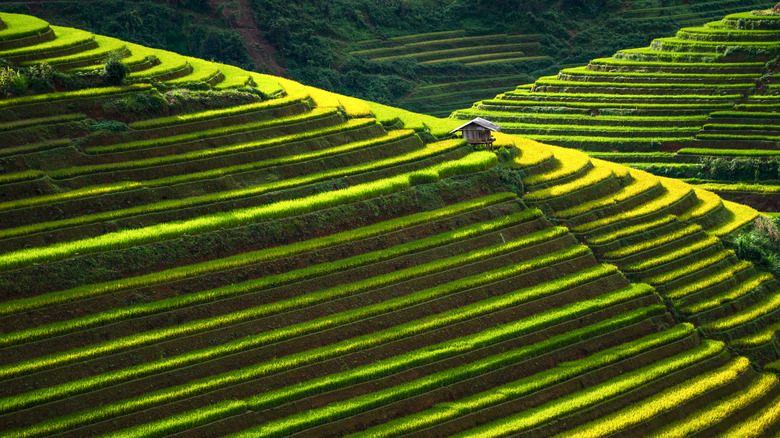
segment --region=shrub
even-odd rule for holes
[[[130,72],[129,67],[122,63],[118,54],[114,53],[110,57],[108,61],[105,65],[102,74],[106,85],[121,85],[124,80]]]

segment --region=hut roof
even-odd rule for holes
[[[466,123],[451,131],[450,134],[459,131],[472,124],[475,124],[479,126],[487,129],[491,131],[500,131],[500,126],[496,124],[484,119],[480,117],[478,117]]]

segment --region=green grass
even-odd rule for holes
[[[514,52],[520,49],[525,49],[530,46],[534,47],[539,47],[539,43],[520,43],[518,44],[497,44],[458,48],[451,49],[435,50],[382,57],[373,58],[374,61],[389,61],[403,59],[414,59],[420,62],[442,59],[448,59],[488,53],[507,52]]]
[[[702,227],[696,224],[692,224],[670,233],[650,239],[648,239],[636,244],[624,246],[619,249],[604,254],[604,257],[608,259],[617,259],[640,253],[643,251],[660,246],[696,233],[702,231]]]
[[[697,398],[706,396],[707,392],[713,391],[734,381],[744,372],[748,369],[749,361],[745,358],[737,358],[725,366],[695,377],[611,414],[602,417],[595,421],[577,427],[558,436],[562,438],[569,438],[573,437],[586,438],[604,437],[641,423],[665,412],[681,408],[684,404]],[[773,383],[778,379],[770,377],[769,381]]]
[[[64,179],[97,173],[125,170],[131,170],[208,158],[244,152],[281,145],[292,142],[308,140],[332,134],[354,130],[370,126],[376,123],[374,119],[351,119],[341,124],[315,129],[299,133],[275,137],[268,139],[213,148],[196,150],[180,154],[162,156],[135,160],[84,166],[76,166],[49,171],[47,174],[54,179]],[[275,124],[273,120],[263,126]],[[202,134],[198,133],[191,136],[198,137]],[[317,115],[323,118],[329,114]],[[183,136],[191,137],[190,133]]]
[[[105,60],[112,52],[126,50],[126,44],[121,40],[113,38],[95,35],[94,38],[99,47],[69,55],[24,62],[20,65],[28,65],[39,64],[45,62],[53,66],[80,61],[95,60]]]
[[[731,134],[710,134],[702,133],[697,135],[698,139],[706,140],[710,139],[721,140],[746,140],[769,141],[780,141],[780,136],[760,135]],[[755,128],[753,128],[746,126],[743,128],[747,130]]]
[[[684,94],[665,95],[641,94],[619,94],[597,93],[570,93],[548,92],[539,93],[524,91],[509,91],[504,94],[510,96],[533,97],[556,98],[571,98],[593,100],[597,103],[602,103],[599,99],[612,100],[638,100],[661,99],[673,102],[677,100],[728,100],[732,101],[744,97],[738,94],[720,95]]]
[[[532,175],[522,181],[528,186],[544,184],[552,182],[556,180],[574,175],[584,169],[591,164],[590,160],[588,156],[578,151],[560,150],[556,155],[558,162],[556,168],[548,172]],[[544,192],[541,196],[545,196]]]
[[[730,257],[735,255],[734,250],[723,250],[712,256],[707,257],[696,262],[687,264],[671,271],[660,274],[643,280],[647,283],[655,286],[665,284],[678,279],[715,264]]]
[[[617,103],[590,101],[586,102],[568,101],[550,101],[516,100],[490,99],[479,102],[474,105],[485,105],[510,107],[537,106],[563,107],[580,108],[609,108],[632,109],[652,109],[689,110],[709,110],[719,108],[731,108],[734,104],[728,103],[694,104],[677,104],[669,103],[659,104],[637,103]]]
[[[691,435],[696,432],[704,430],[711,425],[723,421],[741,410],[748,409],[750,405],[772,389],[777,383],[777,377],[771,374],[763,374],[751,382],[749,386],[722,399],[714,402],[695,412],[683,419],[669,424],[648,436],[648,438],[682,438]]]
[[[28,118],[2,123],[0,123],[0,132],[37,126],[41,126],[59,123],[61,123],[82,120],[87,118],[86,114],[80,113],[67,113],[69,114],[64,114],[46,117]]]
[[[0,18],[8,26],[4,29],[0,30],[0,41],[6,41],[39,35],[49,30],[49,24],[45,21],[33,16],[28,15],[16,14],[1,12]]]
[[[585,67],[575,67],[577,68],[562,69],[559,73],[580,76],[624,77],[636,77],[667,78],[671,79],[675,78],[708,79],[724,79],[743,78],[748,79],[760,77],[760,73],[735,74],[699,73],[675,73],[653,72],[631,71],[607,71],[589,70]],[[704,84],[648,83],[649,88],[657,86],[668,87],[695,88],[699,87],[710,88],[719,88],[725,84]],[[632,83],[624,83],[612,83],[612,86],[618,87],[623,86],[633,86]],[[580,81],[567,81],[573,86],[579,86]],[[755,86],[755,84],[735,84],[740,87]],[[591,85],[599,84],[602,82],[585,82]],[[702,63],[702,65],[713,66],[712,64],[706,63]],[[613,62],[618,60],[610,59]]]
[[[752,268],[752,263],[745,261],[729,265],[719,271],[673,290],[666,292],[665,297],[675,300],[679,300],[688,296],[704,290],[713,285],[732,279],[735,275]],[[706,307],[715,307],[708,304],[702,304]],[[692,307],[696,308],[697,306]]]
[[[642,233],[649,230],[666,225],[673,222],[677,219],[675,215],[668,215],[660,219],[622,228],[611,232],[586,238],[591,245],[600,245],[611,242],[629,236]]]
[[[673,126],[659,127],[625,126],[581,125],[551,124],[523,123],[511,122],[503,122],[501,125],[503,132],[510,132],[513,130],[522,130],[524,135],[527,132],[533,132],[537,134],[560,134],[569,131],[580,136],[584,136],[583,133],[593,132],[597,134],[603,132],[617,132],[624,133],[627,137],[633,132],[651,132],[655,133],[655,137],[663,137],[672,134],[679,133],[690,136],[699,131],[699,127],[683,127]]]
[[[633,209],[620,211],[604,218],[589,222],[575,227],[575,232],[584,232],[591,231],[600,227],[615,224],[616,222],[628,220],[635,220],[641,217],[658,212],[664,208],[668,207],[688,196],[692,191],[690,186],[684,183],[671,179],[664,179],[663,185],[666,189],[666,193]]]
[[[515,193],[499,193],[445,207],[440,209],[413,214],[367,226],[305,241],[237,255],[212,261],[203,262],[144,275],[92,285],[86,285],[58,292],[49,293],[22,299],[5,301],[0,310],[0,315],[6,315],[125,290],[185,279],[229,269],[234,269],[278,258],[287,257],[305,252],[324,248],[338,244],[351,242],[450,217],[515,199]]]
[[[43,422],[27,429],[24,433],[35,436],[41,433],[56,433],[87,423],[109,418],[224,387],[252,380],[264,376],[371,347],[444,326],[482,314],[489,313],[498,308],[514,305],[515,300],[527,290],[521,290],[514,294],[509,294],[455,309],[438,315],[336,343],[217,375],[98,407],[72,415]],[[278,341],[284,332],[289,336],[299,336],[307,329],[322,330],[321,324],[344,323],[408,306],[420,300],[427,300],[454,288],[449,284],[376,304],[265,333],[251,337],[255,342],[264,337],[265,343]],[[503,339],[529,331],[529,326],[536,329],[592,312],[610,302],[619,302],[647,294],[648,288],[635,287],[604,296],[600,299],[566,306],[553,313],[522,320],[521,324],[516,323],[494,329],[505,331]],[[0,400],[0,410],[5,411],[11,410],[72,391],[82,391],[75,386],[80,382],[69,382],[57,390],[51,388]],[[581,272],[555,282],[559,287],[591,280],[609,272],[615,272],[616,268],[607,266],[598,266],[586,272]],[[495,280],[481,274],[472,278],[459,281],[461,288],[468,288],[467,281],[485,284]],[[536,260],[524,263],[524,269],[514,266],[503,269],[517,272],[527,269],[533,269],[532,265],[540,260]],[[531,288],[532,293],[550,293],[549,289]],[[98,385],[101,375],[91,379]],[[115,375],[128,370],[120,370],[109,374]],[[556,260],[555,255],[549,255],[550,262]]]
[[[638,370],[629,372],[603,383],[557,399],[541,405],[464,432],[454,436],[463,437],[478,437],[483,438],[504,436],[533,428],[556,419],[561,419],[580,410],[597,404],[660,379],[667,375],[723,352],[723,343],[705,340],[700,346],[672,357],[660,360]],[[749,360],[742,358],[733,361],[726,366],[739,373],[749,366]]]
[[[732,289],[680,309],[681,312],[692,314],[697,313],[715,308],[727,302],[733,301],[747,295],[752,291],[763,284],[772,280],[773,276],[768,273],[761,273],[741,283]]]
[[[650,190],[661,184],[657,179],[640,177],[635,179],[618,191],[605,197],[583,203],[572,207],[568,209],[555,212],[554,216],[560,218],[571,218],[585,213],[616,204]]]
[[[740,192],[763,193],[769,194],[780,193],[780,185],[751,184],[745,183],[705,183],[696,185],[697,188],[701,188],[705,190],[723,192]]]
[[[54,149],[69,146],[73,143],[68,139],[53,139],[51,140],[46,140],[35,143],[28,143],[21,146],[9,147],[0,149],[0,157],[10,157],[18,154],[22,154],[41,151],[50,149]]]
[[[344,401],[332,403],[322,408],[310,410],[248,429],[232,436],[240,437],[247,436],[257,437],[286,435],[315,425],[333,421],[378,407],[388,403],[439,388],[486,372],[516,361],[517,352],[511,351],[495,357],[491,357],[396,386]],[[582,314],[582,308],[595,309],[594,304],[599,303],[603,308],[615,302],[646,294],[648,290],[638,285],[631,288],[604,295],[596,299],[569,305],[522,320],[523,325],[531,326],[535,330],[550,324],[549,320],[554,318],[571,319],[574,314]],[[524,360],[529,356],[521,353]],[[528,329],[524,333],[532,331]]]
[[[614,175],[613,171],[609,168],[597,167],[588,172],[583,178],[577,179],[568,183],[558,184],[548,188],[531,192],[524,196],[524,200],[529,201],[539,201],[556,197],[572,193],[576,191],[599,183],[606,180]]]
[[[4,230],[0,230],[0,238],[27,234],[69,226],[122,218],[138,214],[171,210],[247,197],[300,186],[331,178],[336,178],[385,168],[428,157],[464,146],[462,140],[450,140],[429,144],[421,149],[389,158],[348,167],[342,167],[278,181],[237,189],[180,199],[176,199],[147,204],[140,206],[86,215],[55,221],[42,222]],[[47,195],[19,200],[0,204],[0,211],[36,205],[43,205],[70,199],[75,199],[143,187],[160,186],[177,181],[177,177],[169,177],[162,180],[151,180],[143,183],[111,184],[103,186],[93,186],[53,195]],[[329,152],[335,153],[392,143],[409,137],[409,131],[395,130],[383,137],[352,143],[338,147]],[[254,170],[269,166],[295,162],[330,155],[327,150],[313,153],[256,162],[239,167],[243,170]],[[199,174],[187,174],[184,179],[190,180]]]
[[[134,84],[132,85],[117,87],[107,87],[91,88],[74,91],[59,92],[42,94],[25,96],[0,100],[0,108],[6,108],[21,105],[36,103],[56,102],[65,100],[103,97],[122,93],[137,92],[147,90],[152,87],[147,84]]]
[[[300,99],[295,97],[285,97],[287,98],[274,99],[266,101],[243,105],[232,106],[220,109],[211,110],[151,119],[130,123],[129,127],[133,129],[151,129],[179,125],[232,116],[245,114],[262,110],[283,107],[300,101]]]
[[[743,149],[729,149],[697,148],[683,148],[677,151],[677,154],[684,155],[722,156],[747,156],[751,157],[756,156],[769,156],[780,155],[780,150]]]
[[[452,402],[440,403],[425,411],[397,419],[354,434],[354,438],[361,437],[384,438],[410,433],[442,423],[479,410],[518,398],[577,376],[632,357],[643,352],[688,336],[693,332],[693,326],[689,324],[681,324],[669,330],[628,342],[616,347],[598,352],[586,358],[568,362],[533,375],[487,391]]]
[[[761,112],[739,111],[718,111],[710,113],[710,117],[715,119],[720,117],[735,118],[767,118],[776,119],[780,118],[780,113],[776,112]]]
[[[687,89],[702,89],[725,90],[732,91],[734,90],[755,88],[755,84],[751,83],[735,84],[717,84],[695,83],[650,83],[628,82],[592,82],[549,79],[540,79],[536,81],[536,85],[547,86],[570,87],[597,88],[624,88],[669,89],[685,91]],[[640,74],[635,73],[633,77],[641,77]],[[745,75],[751,77],[758,77],[758,75]],[[704,75],[690,75],[697,77]],[[652,74],[644,74],[644,76],[649,76]],[[587,71],[591,74],[596,72]],[[733,75],[722,75],[730,77]],[[602,95],[607,95],[603,92]],[[625,76],[621,74],[618,76]]]
[[[178,54],[159,49],[154,49],[150,51],[160,62],[160,64],[148,69],[130,73],[127,77],[128,80],[143,80],[158,76],[165,75],[182,69],[187,66],[187,58]],[[147,50],[139,50],[139,52],[144,52],[151,49],[145,48]],[[134,50],[131,45],[131,52],[134,52],[138,49]]]
[[[763,408],[742,422],[735,425],[724,432],[721,436],[731,438],[752,438],[760,436],[764,436],[766,432],[776,425],[780,417],[780,397],[775,397],[774,399],[766,403]]]
[[[371,111],[378,121],[383,124],[390,124],[396,120],[400,120],[403,124],[405,128],[412,129],[419,132],[427,132],[436,137],[444,137],[448,136],[450,131],[463,124],[462,121],[451,119],[443,119],[416,113],[380,104],[374,102],[366,101]]]
[[[621,66],[642,67],[640,66],[657,67],[694,68],[701,68],[703,67],[717,69],[740,68],[753,68],[760,69],[766,65],[762,62],[725,63],[699,62],[642,61],[636,61],[613,58],[598,58],[590,60],[590,64],[597,65],[610,65]]]
[[[337,110],[330,108],[320,109],[316,108],[311,111],[295,115],[235,125],[226,126],[204,130],[146,140],[141,140],[125,143],[89,147],[85,148],[85,152],[91,154],[102,154],[138,150],[196,141],[203,139],[228,135],[280,126],[284,126],[327,117],[337,114]],[[369,124],[370,120],[361,120],[359,124]],[[251,143],[260,143],[263,141],[256,141]]]
[[[216,63],[196,58],[187,57],[187,62],[194,70],[188,75],[166,81],[164,82],[169,85],[178,85],[190,83],[205,82],[215,77],[220,71],[219,67]]]
[[[446,152],[464,146],[461,140],[450,140],[430,144],[422,149],[388,158],[348,167],[339,167],[334,169],[248,187],[186,198],[169,200],[146,204],[140,206],[85,215],[60,220],[41,222],[0,230],[0,238],[27,235],[38,232],[73,226],[119,219],[136,215],[164,211],[170,211],[195,206],[249,197],[305,185],[324,180],[373,171],[433,156],[438,153]],[[359,149],[387,145],[409,138],[411,131],[395,130],[382,137],[351,143],[331,149],[252,163],[252,168],[257,169],[315,159]],[[35,204],[42,205],[62,199],[77,199],[83,195],[99,192],[87,188],[45,197],[46,199],[31,198],[0,204],[0,211],[15,205]],[[113,188],[122,189],[155,186],[162,185],[146,181],[142,186],[129,185],[103,186],[105,193],[113,193]],[[194,174],[188,174],[189,180]]]
[[[615,116],[601,115],[595,116],[584,114],[559,114],[537,113],[508,113],[504,111],[498,111],[480,110],[471,108],[458,110],[453,115],[459,119],[464,120],[478,116],[483,116],[492,120],[500,122],[534,123],[551,124],[550,120],[571,121],[565,124],[585,125],[598,124],[620,124],[624,126],[652,126],[656,124],[666,125],[671,122],[703,122],[707,119],[707,115],[683,116]],[[643,125],[644,122],[652,122],[652,125]]]
[[[702,328],[707,332],[720,332],[732,329],[736,327],[747,323],[776,311],[780,306],[780,294],[775,294],[770,296],[765,300],[734,314],[728,316],[712,322],[703,325]]]
[[[391,193],[408,188],[414,175],[423,173],[429,178],[436,175],[440,178],[458,174],[480,171],[496,164],[497,160],[495,154],[487,152],[477,152],[456,161],[451,161],[423,170],[399,175],[395,177],[358,185],[349,188],[261,206],[202,216],[198,218],[184,221],[165,223],[143,228],[110,233],[97,237],[57,244],[43,248],[34,248],[0,254],[0,269],[9,269],[43,261],[58,260],[76,255],[123,248],[179,237],[186,234],[193,234],[242,225],[253,222],[308,212],[336,205]]]
[[[31,46],[23,47],[0,51],[0,58],[11,58],[25,56],[39,55],[47,52],[51,52],[66,49],[83,45],[94,40],[94,36],[89,32],[77,29],[57,26],[50,26],[58,37],[53,40],[44,42]]]
[[[28,170],[24,171],[0,175],[0,184],[6,184],[33,180],[44,177],[45,173],[39,170]]]
[[[551,60],[552,58],[548,56],[523,56],[525,57],[505,58],[497,59],[485,61],[471,62],[466,63],[465,65],[470,66],[480,66],[494,64],[504,64],[524,62],[530,62],[542,60]]]
[[[362,45],[380,43],[388,45],[399,44],[404,44],[413,42],[426,41],[445,38],[450,38],[465,34],[465,30],[461,30],[439,31],[440,32],[421,33],[383,39],[379,39],[365,40],[357,42],[358,45]]]
[[[501,340],[506,336],[505,331],[494,330],[441,343],[423,350],[418,350],[383,361],[334,375],[301,383],[297,385],[236,402],[246,406],[250,402],[266,406],[273,402],[286,401],[295,396],[300,397],[308,395],[322,388],[333,388],[335,384],[348,384],[358,381],[364,381],[376,376],[388,375],[418,364],[423,360],[428,361],[447,355],[463,354],[467,349],[481,348],[493,339]],[[611,319],[562,334],[536,344],[530,345],[498,357],[492,359],[509,359],[519,362],[533,354],[539,354],[593,336],[626,326],[658,313],[660,306],[651,306],[622,314]],[[115,437],[142,437],[171,432],[196,423],[192,420],[202,418],[214,409],[210,407],[184,413],[172,418],[118,432]],[[672,331],[645,339],[645,347],[669,337]],[[616,350],[608,360],[630,355],[629,348]],[[379,433],[379,427],[366,432],[373,434]],[[219,416],[224,417],[232,413],[228,411]],[[403,430],[395,425],[394,430]],[[401,423],[402,419],[393,423]],[[675,327],[674,332],[680,331]],[[387,428],[384,424],[381,429]]]
[[[708,123],[704,125],[703,129],[724,130],[759,130],[780,131],[780,125],[766,125],[744,124],[728,124]],[[728,137],[731,138],[740,138],[744,136],[740,136],[738,137]],[[713,138],[711,137],[701,137],[704,138]]]
[[[495,252],[520,245],[533,245],[563,235],[566,231],[562,229],[550,229],[527,237],[508,246],[473,252],[463,256],[453,257],[425,264],[390,275],[349,285],[332,288],[326,293],[317,293],[303,298],[299,297],[222,316],[180,324],[175,327],[165,328],[85,347],[17,363],[12,366],[0,367],[0,376],[5,378],[125,350],[201,331],[222,327],[252,318],[265,316],[288,308],[293,310],[297,306],[316,304],[317,300],[345,293],[356,293],[372,285],[377,287],[407,278],[415,273],[428,274],[465,262],[478,260]],[[426,250],[438,246],[451,244],[500,229],[539,216],[540,212],[533,210],[486,223],[482,223],[390,248],[296,270],[281,274],[177,298],[167,299],[161,302],[138,305],[124,312],[108,311],[109,315],[124,317],[127,313],[141,315],[236,296],[339,272]],[[36,336],[34,332],[18,333],[13,338],[22,339]],[[58,324],[60,330],[67,330],[72,323]],[[106,320],[105,315],[94,316],[88,319]]]
[[[649,258],[645,260],[627,265],[623,267],[623,270],[627,272],[639,272],[668,263],[672,262],[678,259],[686,256],[713,245],[720,243],[720,240],[714,237],[708,237],[688,246],[654,257]]]

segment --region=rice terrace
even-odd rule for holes
[[[538,0],[318,1],[5,1],[0,9],[0,437],[216,437],[441,437],[780,437],[780,230],[780,5],[774,1]],[[460,127],[491,128],[477,142]],[[645,45],[612,47],[607,40]]]

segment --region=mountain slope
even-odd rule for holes
[[[769,435],[777,430],[778,378],[755,367],[775,360],[776,282],[724,249],[719,238],[752,222],[757,212],[685,184],[515,136],[497,134],[498,153],[476,151],[463,140],[445,136],[461,122],[433,118],[319,90],[287,80],[137,46],[11,14],[1,14],[0,49],[14,64],[52,62],[89,72],[79,78],[104,86],[10,97],[0,101],[2,156],[0,219],[0,380],[0,436],[171,435],[325,436],[336,435],[552,435],[585,429],[602,434],[671,429],[676,433],[732,434],[731,427]],[[121,60],[133,69],[121,87],[103,84],[117,64],[103,50],[120,46]],[[66,87],[65,77],[51,73],[51,86]]]

